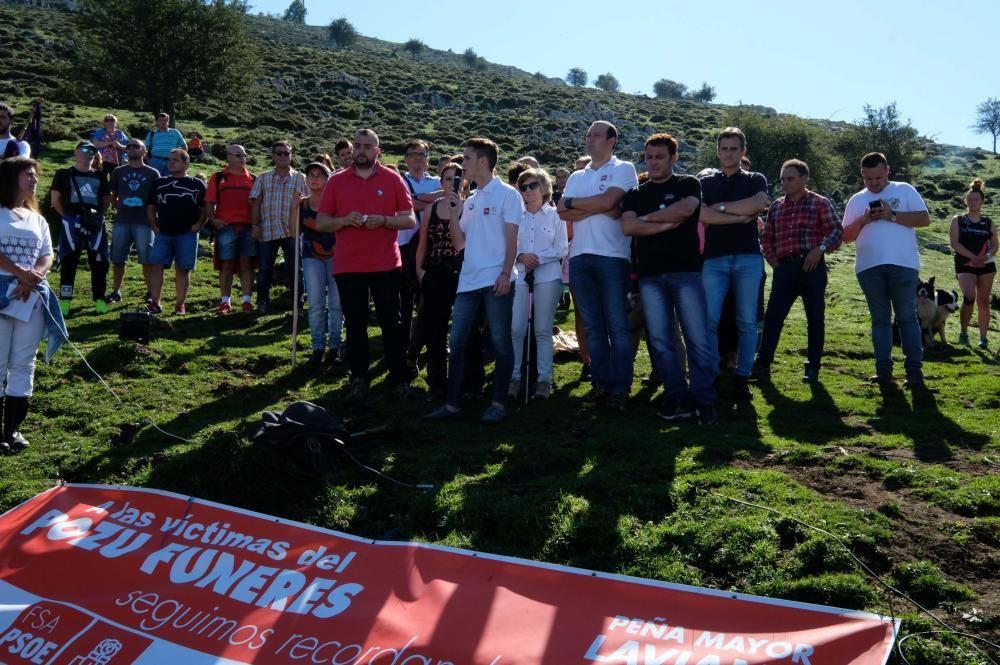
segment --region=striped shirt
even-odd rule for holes
[[[292,169],[287,176],[278,175],[272,170],[261,174],[256,180],[249,196],[250,200],[260,200],[260,211],[261,241],[269,241],[291,237],[289,218],[293,203],[297,206],[303,196],[309,196],[304,175]]]

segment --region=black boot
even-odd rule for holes
[[[19,428],[28,413],[28,408],[29,397],[5,396],[3,411],[3,440],[9,443],[10,448],[15,452],[28,447],[30,443],[19,433]]]

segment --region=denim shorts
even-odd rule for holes
[[[133,223],[113,223],[111,237],[111,264],[127,264],[131,248],[134,244],[139,264],[148,264],[150,251],[154,240],[154,233],[148,225]]]
[[[176,260],[176,268],[183,270],[193,270],[196,264],[198,241],[198,235],[192,231],[176,236],[157,234],[150,255],[149,264],[169,267]]]
[[[215,231],[216,239],[216,258],[221,261],[235,260],[240,257],[257,257],[257,242],[252,235],[252,224],[227,224],[223,229]]]

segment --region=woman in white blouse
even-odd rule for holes
[[[567,224],[559,218],[555,207],[547,204],[552,194],[552,182],[543,169],[531,168],[520,174],[516,183],[525,204],[525,214],[519,226],[516,262],[517,281],[515,289],[512,317],[512,337],[515,357],[514,370],[508,396],[514,397],[520,394],[522,385],[522,361],[529,316],[529,289],[537,354],[536,363],[538,378],[534,393],[535,397],[545,399],[551,395],[553,372],[553,347],[552,332],[555,313],[562,291],[561,259],[568,254]]]
[[[0,161],[0,385],[0,401],[3,418],[0,452],[10,454],[27,447],[28,443],[19,430],[28,412],[28,402],[32,392],[36,353],[46,333],[64,329],[58,302],[44,280],[53,261],[53,250],[48,225],[39,213],[35,193],[38,180],[35,161],[23,156]]]

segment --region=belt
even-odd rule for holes
[[[788,256],[779,258],[778,261],[779,265],[783,265],[796,262],[801,262],[805,258],[804,255],[796,255],[792,256]]]

